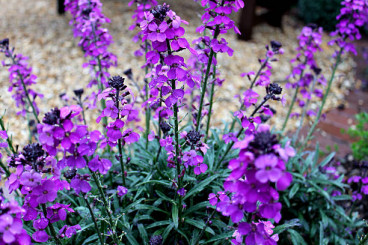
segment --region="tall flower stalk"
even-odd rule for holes
[[[10,84],[8,91],[13,92],[12,96],[16,102],[17,107],[21,108],[21,111],[17,113],[25,117],[30,107],[35,120],[39,123],[38,115],[40,113],[35,100],[38,97],[42,98],[44,96],[30,88],[31,85],[36,84],[37,77],[32,73],[32,68],[28,66],[27,60],[29,58],[20,54],[15,54],[14,49],[9,47],[9,39],[5,38],[7,39],[0,40],[0,52],[4,53],[5,57],[10,59],[12,63],[7,65],[5,61],[1,62],[3,66],[9,66],[8,71],[10,72],[9,77]]]

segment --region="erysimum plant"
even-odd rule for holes
[[[350,41],[360,38],[359,28],[367,23],[368,2],[360,0],[344,0],[334,40],[329,44],[338,46],[332,73],[321,71],[314,57],[321,51],[322,29],[314,25],[304,27],[299,38],[298,55],[292,60],[293,68],[285,88],[272,81],[273,65],[283,54],[282,44],[274,39],[267,44],[264,57],[260,57],[258,71],[246,71],[242,76],[249,79],[249,87],[238,96],[239,107],[234,113],[234,118],[221,130],[211,126],[215,93],[224,82],[218,64],[218,55],[233,55],[234,51],[229,45],[224,34],[232,31],[239,32],[230,15],[245,6],[243,0],[206,0],[198,1],[203,10],[202,24],[196,28],[199,37],[191,43],[186,39],[186,26],[190,24],[175,12],[175,6],[160,5],[154,0],[133,0],[128,4],[135,7],[131,30],[139,29],[133,39],[139,44],[134,55],[146,57],[139,76],[143,83],[136,96],[125,82],[126,78],[136,82],[131,69],[120,75],[110,76],[109,67],[118,65],[116,56],[108,50],[113,40],[105,25],[111,21],[102,14],[102,3],[98,0],[65,0],[65,6],[72,16],[70,24],[86,59],[84,66],[90,71],[91,81],[87,86],[96,89],[88,95],[83,88],[74,88],[74,104],[52,108],[44,115],[40,115],[37,103],[43,97],[32,89],[36,80],[25,56],[16,53],[8,39],[0,40],[0,50],[4,55],[3,66],[8,66],[10,83],[9,88],[20,110],[19,115],[36,122],[36,130],[30,130],[30,143],[21,148],[13,141],[4,118],[0,116],[0,164],[6,184],[0,200],[0,244],[18,244],[25,245],[33,243],[66,244],[228,244],[325,243],[358,244],[366,225],[352,203],[366,193],[366,177],[346,179],[333,166],[333,154],[321,161],[318,149],[305,151],[321,116],[339,64],[346,53],[355,51]],[[266,124],[274,113],[271,107],[273,103],[287,104],[289,108],[283,127],[278,129]],[[300,117],[300,126],[294,138],[288,139],[284,132],[290,116]],[[314,116],[315,122],[302,143],[298,136],[304,121]],[[141,136],[137,131],[140,111],[145,115],[145,128]],[[359,192],[350,190],[345,182],[363,183]],[[286,88],[293,89],[292,101],[285,100]],[[317,111],[310,110],[310,103],[318,103],[322,103]],[[137,107],[136,97],[143,98],[142,108]],[[296,102],[301,108],[301,113],[293,112]],[[91,126],[90,117],[98,123],[98,129]]]

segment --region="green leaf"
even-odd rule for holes
[[[195,227],[196,227],[201,230],[205,227],[205,223],[201,220],[193,220],[195,219],[186,218],[185,221],[185,223],[187,223]],[[213,235],[215,235],[215,233],[212,228],[208,227],[207,226],[205,231]]]
[[[331,153],[318,165],[322,167],[328,164],[332,159],[335,155],[335,152],[333,152]]]
[[[294,184],[292,188],[290,189],[289,194],[289,199],[293,198],[294,196],[298,191],[300,187],[301,186],[297,183],[298,184]]]
[[[185,217],[187,215],[191,214],[191,213],[203,208],[205,208],[210,205],[208,201],[205,201],[198,203],[190,207],[186,210],[184,211],[183,216]]]
[[[183,199],[184,200],[185,200],[196,193],[201,191],[214,180],[220,175],[216,174],[204,180],[198,184],[187,193]]]
[[[175,225],[176,230],[177,229],[179,224],[178,209],[177,205],[172,205],[172,218]]]
[[[154,223],[147,226],[146,228],[148,229],[153,228],[159,226],[168,225],[172,223],[170,220],[165,220],[163,221],[158,221]]]
[[[139,244],[131,233],[127,233],[126,236],[130,244],[131,245],[142,245],[140,244]]]
[[[199,244],[206,244],[213,243],[213,242],[222,240],[232,237],[232,236],[234,232],[232,230],[231,232],[225,233],[215,236],[212,238],[204,242],[199,242]]]
[[[172,199],[168,197],[160,191],[156,190],[157,195],[163,199],[164,200],[171,202],[171,203],[176,204],[175,200]]]
[[[163,244],[165,244],[165,242],[169,234],[174,227],[175,225],[174,223],[170,223],[170,224],[171,225],[167,226],[162,235],[163,240]]]
[[[155,211],[161,212],[166,214],[169,215],[169,213],[168,212],[154,206],[143,204],[138,204],[134,205],[134,210],[131,211],[131,212],[135,210],[140,210],[145,209]]]
[[[292,243],[294,244],[292,245],[308,245],[300,234],[296,231],[292,229],[289,229],[288,231],[290,235]]]
[[[148,244],[149,241],[147,232],[146,231],[143,224],[138,224],[138,229],[142,239],[144,242],[144,244]]]
[[[98,235],[96,234],[94,234],[90,236],[83,241],[82,245],[86,245],[92,242],[97,241],[98,237]]]
[[[290,228],[297,226],[301,226],[300,221],[299,223],[299,219],[291,219],[293,220],[286,221],[284,224],[276,226],[273,230],[274,235],[275,234],[279,234]]]

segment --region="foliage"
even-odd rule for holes
[[[316,0],[312,1],[308,0],[299,0],[298,5],[298,10],[299,14],[305,23],[313,23],[323,27],[326,30],[330,31],[334,30],[335,26],[337,22],[336,18],[339,13],[342,0]]]
[[[352,144],[352,152],[355,159],[360,161],[363,160],[367,160],[368,154],[368,113],[364,112],[363,112],[356,115],[357,124],[347,130],[347,132],[350,136],[354,138],[355,140]]]
[[[305,150],[320,119],[338,68],[345,54],[355,52],[352,41],[360,38],[359,27],[368,22],[368,2],[344,0],[331,44],[339,48],[333,55],[332,72],[327,80],[314,58],[321,51],[322,29],[312,24],[304,27],[298,40],[297,55],[291,62],[293,66],[292,72],[286,79],[294,93],[281,132],[271,128],[266,122],[273,116],[272,103],[287,103],[284,88],[272,81],[273,65],[283,53],[282,43],[272,40],[266,47],[264,58],[259,58],[259,69],[241,74],[249,80],[249,87],[238,96],[240,104],[231,123],[225,121],[224,130],[211,127],[215,91],[224,83],[217,65],[219,55],[234,55],[224,35],[231,31],[240,32],[229,16],[245,6],[242,0],[202,0],[203,14],[197,31],[200,37],[189,44],[185,36],[187,22],[174,12],[172,7],[166,4],[160,5],[154,0],[133,0],[128,4],[137,6],[133,13],[134,24],[129,29],[140,28],[134,39],[140,48],[134,53],[138,56],[145,55],[145,63],[137,76],[127,69],[123,76],[110,76],[108,69],[117,65],[117,57],[107,50],[113,39],[104,25],[111,21],[102,14],[102,3],[98,0],[65,0],[66,10],[72,14],[71,25],[87,60],[83,67],[89,68],[91,80],[87,86],[96,90],[87,95],[83,88],[74,90],[73,102],[40,115],[37,105],[40,96],[30,86],[36,86],[36,79],[24,55],[17,54],[7,38],[0,41],[0,51],[6,57],[2,63],[9,71],[10,90],[22,116],[28,119],[30,143],[19,149],[20,142],[14,142],[4,121],[4,117],[0,117],[0,165],[8,194],[0,197],[0,244],[27,245],[32,242],[36,244],[154,244],[271,244],[282,243],[357,244],[365,226],[358,213],[354,211],[354,201],[368,194],[368,177],[356,175],[347,182],[359,183],[359,189],[351,191],[344,182],[344,177],[332,165],[333,153],[320,161],[318,147],[312,151]],[[290,116],[300,117],[299,127],[292,140],[287,137],[284,131]],[[314,122],[302,142],[298,136],[306,118],[312,118]],[[144,81],[144,87],[135,95],[126,83],[127,78],[134,84],[138,78]],[[321,101],[317,111],[311,110],[309,103],[313,98]],[[100,129],[92,128],[85,114],[90,113]],[[145,129],[138,125],[141,112],[145,117]],[[295,102],[302,108],[302,114],[293,113]]]

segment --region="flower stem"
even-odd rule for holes
[[[220,159],[215,165],[217,169],[217,167],[225,158],[230,151],[232,147],[235,143],[233,140],[228,146],[224,154]],[[270,98],[269,96],[266,96],[260,105],[254,109],[254,110],[250,116],[251,117],[253,117],[258,111]],[[238,133],[237,132],[236,138],[239,138],[242,133],[243,133],[244,129],[245,128],[241,128]]]
[[[101,236],[101,232],[98,226],[95,216],[88,200],[88,197],[87,196],[83,196],[84,201],[85,199],[86,205],[91,215],[91,217],[93,221],[95,228],[99,238],[101,245],[104,245],[104,243]]]
[[[62,245],[61,241],[60,241],[56,232],[53,226],[49,220],[48,227],[50,228],[51,234],[54,240],[57,245]],[[46,218],[47,214],[46,206],[45,204],[41,204],[41,205],[43,212],[43,213]]]
[[[145,122],[146,124],[146,131],[145,135],[146,139],[146,150],[148,149],[148,145],[149,141],[148,142],[148,137],[150,133],[150,127],[151,111],[150,107],[147,103],[146,114]],[[148,80],[147,82],[145,78],[145,100],[147,101],[149,98],[149,87]],[[145,41],[145,54],[147,54],[148,48],[148,43],[146,39]],[[145,69],[145,75],[149,74],[148,73],[148,66],[146,66]],[[146,61],[147,63],[147,58]],[[146,58],[146,55],[145,56]]]
[[[205,143],[206,143],[208,136],[210,126],[210,122],[212,113],[213,101],[215,89],[215,85],[216,71],[216,65],[214,65],[213,68],[213,72],[212,77],[213,79],[211,87],[211,92],[210,96],[209,109],[207,120],[206,132],[205,139]],[[214,56],[216,60],[217,55],[216,52],[214,55]]]
[[[191,244],[197,244],[200,240],[203,234],[208,226],[208,225],[210,221],[214,215],[216,211],[216,209],[214,209],[211,214],[208,218],[206,222],[204,227],[202,228],[200,233],[196,240]]]
[[[199,107],[196,121],[197,125],[196,126],[196,131],[199,131],[201,118],[202,110],[203,106],[204,98],[206,92],[207,84],[209,76],[210,70],[212,63],[213,58],[215,53],[211,47],[210,55],[209,53],[209,58],[206,70],[206,74],[204,80],[201,90],[201,95]]]
[[[115,228],[113,222],[112,216],[112,212],[106,198],[105,194],[103,190],[99,179],[95,172],[89,169],[94,180],[97,186],[99,192],[102,199],[103,204],[106,212],[108,216],[109,223],[111,230],[113,239],[116,244],[120,244],[118,238],[116,237],[116,233]]]
[[[304,121],[307,111],[308,108],[311,100],[307,100],[307,102],[303,109],[303,110],[300,121],[299,126],[295,134],[293,140],[294,145],[295,143],[298,138],[303,125]],[[312,84],[310,91],[313,92],[316,84],[317,78],[315,77]]]
[[[332,83],[334,79],[336,71],[341,61],[341,57],[343,50],[343,48],[340,48],[340,50],[337,55],[336,57],[336,61],[333,67],[332,73],[328,83],[328,85],[324,96],[320,107],[316,118],[307,135],[305,139],[305,141],[301,149],[301,152],[306,146],[306,145],[310,139],[321,117],[323,109],[330,91]]]
[[[19,69],[17,69],[17,73],[20,80],[29,105],[31,108],[36,121],[38,122],[36,123],[40,123],[39,119],[38,118],[38,114],[33,104],[33,103],[30,98],[28,91],[24,82],[24,80],[23,76],[20,72]],[[9,51],[9,55],[11,58],[14,65],[18,65],[18,64],[15,59],[15,55]]]

